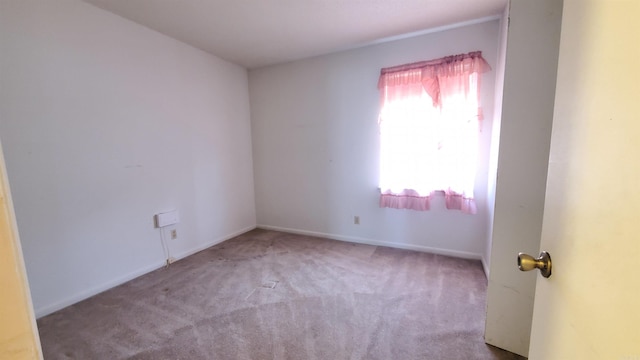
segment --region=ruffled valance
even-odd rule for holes
[[[444,84],[441,84],[443,78],[458,77],[462,75],[468,76],[474,73],[483,73],[491,70],[490,66],[482,56],[481,51],[476,51],[465,54],[449,56],[434,60],[424,61],[381,69],[381,73],[378,84],[380,90],[383,98],[382,103],[405,97],[413,92],[420,92],[424,89],[431,97],[435,106],[441,106],[441,89]]]

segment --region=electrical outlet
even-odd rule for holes
[[[353,220],[355,225],[359,225],[360,223],[360,217],[358,216],[354,216]]]
[[[170,235],[171,233],[171,239],[173,240],[177,239],[178,235],[177,236],[177,231],[176,229],[172,229]]]

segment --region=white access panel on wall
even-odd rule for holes
[[[170,211],[156,214],[154,218],[155,218],[155,226],[159,228],[175,224],[179,222],[179,215],[177,210],[172,210]]]

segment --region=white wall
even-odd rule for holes
[[[495,70],[487,73],[483,77],[482,102],[485,112],[485,120],[481,136],[482,156],[476,189],[479,213],[475,216],[444,210],[443,198],[436,199],[429,212],[378,208],[378,137],[377,114],[379,107],[377,84],[380,68],[477,50],[481,50],[491,66],[495,68],[499,38],[499,20],[493,20],[481,23],[406,39],[250,71],[249,75],[257,217],[259,226],[318,235],[345,240],[410,248],[476,258],[481,258],[486,247],[488,222],[487,201],[488,162],[493,115]],[[360,216],[361,225],[353,225],[353,215]]]
[[[492,243],[493,225],[495,214],[495,201],[497,174],[498,164],[500,127],[502,119],[502,106],[504,90],[504,79],[507,45],[509,7],[506,5],[504,11],[500,19],[500,27],[499,42],[497,58],[497,63],[494,68],[496,76],[495,82],[494,103],[494,114],[491,132],[492,132],[492,139],[498,139],[491,142],[488,169],[487,194],[487,202],[486,210],[488,214],[487,240],[483,254],[483,264],[485,273],[489,278],[490,272],[491,248]]]
[[[539,251],[552,124],[562,9],[562,0],[511,0],[509,16],[508,39],[498,163],[490,273],[488,286],[485,340],[489,343],[524,356],[528,354],[532,314],[537,272],[522,273],[517,268],[517,253],[522,252],[537,256]]]
[[[160,266],[164,263],[159,230],[153,227],[153,214],[168,209],[179,209],[181,220],[177,227],[179,239],[169,242],[173,255],[179,258],[255,226],[251,141],[247,72],[242,68],[82,2],[81,1],[2,1],[0,7],[0,130],[35,310],[38,315],[43,315]]]

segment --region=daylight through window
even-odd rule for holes
[[[446,207],[472,214],[477,213],[473,193],[478,154],[478,141],[482,114],[479,102],[480,77],[482,73],[491,69],[479,51],[467,54],[451,56],[435,60],[382,69],[378,87],[381,94],[381,109],[379,118],[380,134],[380,187],[381,191],[380,206],[402,209],[429,210],[431,196],[438,191],[444,192]]]

